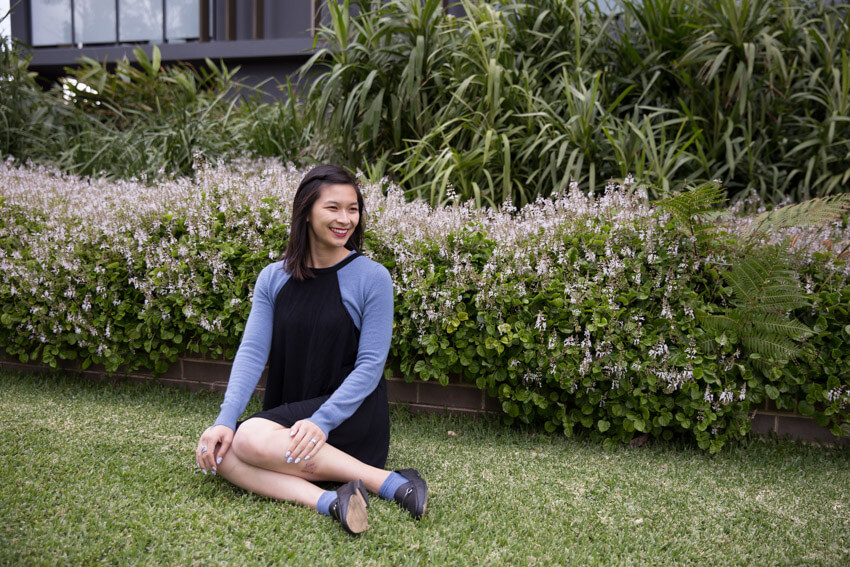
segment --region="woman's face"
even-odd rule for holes
[[[307,219],[310,245],[313,250],[331,251],[338,248],[343,248],[353,233],[360,220],[360,213],[356,191],[351,185],[341,184],[333,184],[322,187],[318,198],[313,205]]]

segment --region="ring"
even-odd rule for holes
[[[200,449],[201,451],[201,453],[205,453],[209,450],[208,449],[206,445],[202,445]]]
[[[317,439],[314,438],[310,440],[311,443],[316,444],[317,444]]]

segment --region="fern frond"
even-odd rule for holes
[[[732,289],[734,293],[733,302],[738,308],[747,311],[774,311],[779,312],[791,310],[808,304],[808,300],[802,291],[789,264],[787,253],[776,245],[759,250],[755,250],[735,264],[730,271],[723,275],[723,279]]]
[[[723,275],[723,279],[732,287],[736,294],[739,301],[749,304],[754,303],[758,294],[763,287],[769,275],[769,271],[766,265],[756,256],[749,256],[733,266],[731,271]]]
[[[840,219],[846,213],[850,210],[850,194],[845,193],[822,198],[815,198],[801,203],[790,205],[761,214],[756,217],[752,228],[746,236],[772,229],[796,226],[822,226]]]
[[[737,315],[733,312],[728,314],[708,315],[699,316],[699,320],[703,327],[707,329],[721,332],[733,331],[731,332],[739,333],[743,326]]]
[[[804,296],[799,294],[789,295],[780,295],[766,296],[759,299],[753,303],[745,306],[744,307],[754,312],[765,312],[782,313],[809,305],[808,299]]]
[[[764,313],[753,319],[750,322],[756,333],[766,337],[768,334],[795,339],[803,338],[812,334],[812,330],[804,324],[796,320],[770,313]]]
[[[718,346],[716,342],[712,339],[703,339],[698,342],[698,347],[700,352],[705,353],[710,353],[714,351]]]
[[[685,192],[675,194],[660,201],[658,205],[670,213],[679,227],[691,235],[704,228],[708,216],[716,213],[726,199],[726,192],[718,182],[707,182],[692,188]]]
[[[771,336],[766,333],[754,333],[741,337],[741,343],[747,351],[776,360],[794,360],[802,350],[789,339],[785,337]]]

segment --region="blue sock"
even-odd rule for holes
[[[320,497],[317,504],[317,511],[323,515],[330,516],[329,508],[332,503],[338,498],[337,491],[325,491]]]
[[[389,500],[392,500],[398,488],[408,482],[409,480],[397,472],[392,472],[388,478],[384,481],[379,490],[379,497]]]

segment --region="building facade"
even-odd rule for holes
[[[116,61],[126,57],[132,61],[132,49],[139,44],[150,54],[154,45],[158,46],[164,63],[181,61],[199,65],[207,58],[224,62],[229,68],[240,66],[239,79],[251,84],[270,79],[281,83],[313,54],[314,30],[329,17],[323,0],[12,0],[11,31],[13,37],[31,48],[32,60],[29,68],[48,78],[56,78],[64,74],[64,68],[75,65],[80,57],[86,56],[99,61]],[[461,12],[460,7],[449,7],[449,0],[443,0],[444,5],[452,14]],[[277,92],[272,86],[268,86],[269,93]]]

